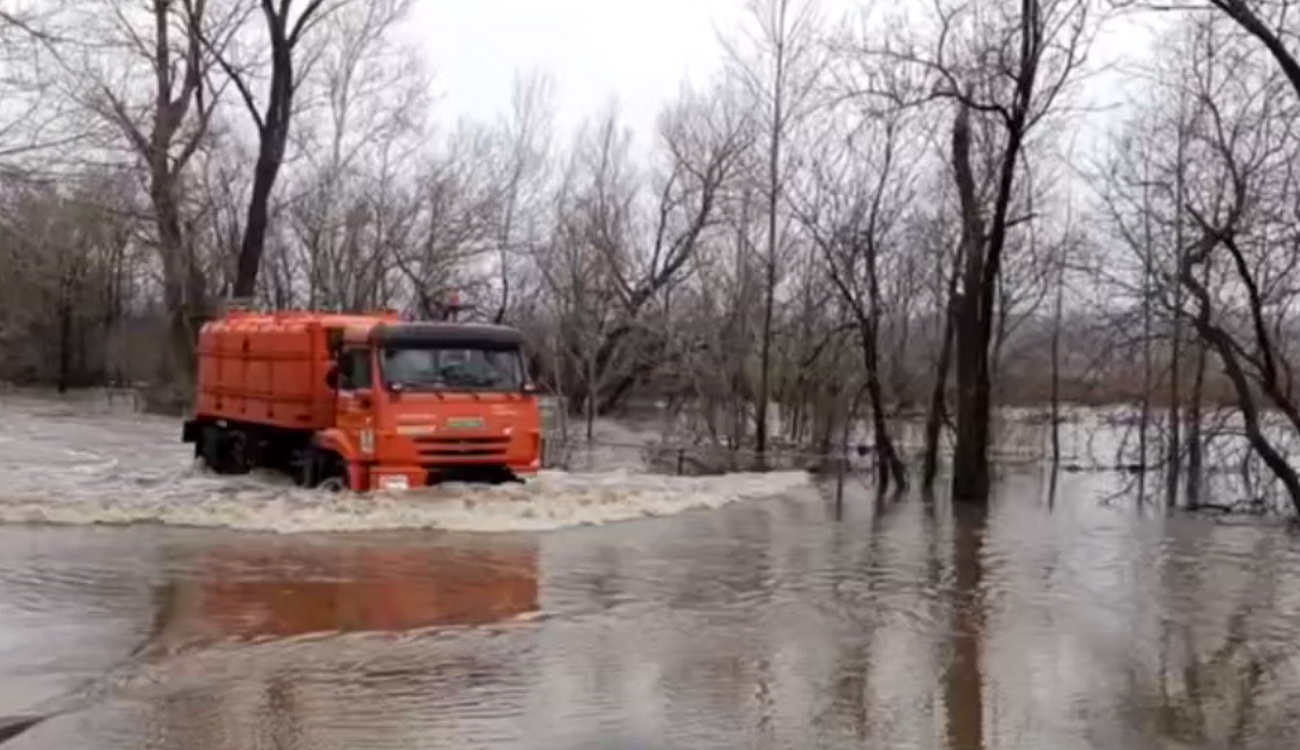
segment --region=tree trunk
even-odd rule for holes
[[[596,381],[596,364],[594,358],[588,357],[586,372],[585,395],[584,399],[585,435],[588,442],[592,441],[594,436],[594,422],[596,414],[596,401],[598,393],[598,385]]]
[[[780,163],[784,124],[784,95],[786,52],[784,33],[787,3],[781,0],[779,7],[781,36],[775,47],[773,101],[769,149],[768,153],[767,230],[764,307],[760,361],[760,382],[756,415],[756,449],[761,469],[768,441],[768,402],[770,398],[770,368],[773,320],[775,300],[778,211],[780,196]]]
[[[1174,307],[1170,375],[1170,398],[1168,419],[1169,443],[1167,452],[1166,483],[1166,507],[1171,509],[1177,506],[1182,468],[1182,397],[1183,321],[1184,287],[1180,282],[1174,286]],[[1178,264],[1182,265],[1186,253],[1183,227],[1184,223],[1183,208],[1185,192],[1185,128],[1180,117],[1176,154],[1175,195],[1176,204],[1175,223],[1175,245],[1178,255]],[[1184,107],[1180,97],[1180,115]]]
[[[907,485],[905,467],[890,436],[886,416],[886,408],[879,371],[878,337],[880,313],[878,299],[878,287],[875,271],[875,248],[869,248],[867,261],[869,278],[870,310],[871,317],[863,331],[863,350],[867,389],[870,402],[875,446],[877,454],[877,491],[882,494],[888,491],[892,480],[897,482],[899,489],[905,489]]]
[[[72,372],[73,340],[73,322],[72,283],[65,273],[65,277],[60,280],[59,302],[57,311],[58,319],[58,358],[57,393],[64,394],[69,388]]]
[[[1151,207],[1148,195],[1149,174],[1144,173],[1143,191],[1143,240],[1142,313],[1142,393],[1140,403],[1139,430],[1138,482],[1137,497],[1139,503],[1145,501],[1145,485],[1148,460],[1148,437],[1151,407],[1152,374],[1151,337],[1151,299],[1153,294],[1152,283],[1153,272],[1152,267]]]
[[[955,584],[950,650],[952,654],[943,677],[947,746],[951,750],[982,750],[985,746],[983,727],[984,694],[982,665],[984,622],[982,547],[987,524],[986,509],[977,507],[959,506],[954,509],[953,530],[954,549],[952,562]]]
[[[268,0],[263,0],[262,7],[269,35],[271,58],[270,84],[264,112],[259,112],[246,79],[223,59],[217,60],[234,81],[258,129],[258,155],[255,167],[248,211],[240,248],[232,296],[246,300],[254,297],[269,225],[269,209],[272,192],[283,162],[290,130],[296,86],[293,56],[295,48],[312,22],[330,10],[324,8],[324,0],[309,0],[290,27],[290,0],[283,0],[277,8]]]
[[[1024,143],[1040,48],[1039,8],[1036,0],[1023,0],[1019,63],[1015,101],[1006,121],[1006,143],[1002,151],[991,225],[986,242],[979,242],[984,236],[982,231],[969,233],[973,241],[968,251],[962,306],[962,318],[957,329],[957,371],[959,400],[954,458],[953,496],[955,500],[984,503],[989,499],[990,479],[988,456],[991,404],[990,347],[997,289],[1001,275],[1001,260],[1008,232],[1008,216],[1020,153]],[[981,229],[973,182],[969,162],[969,109],[964,105],[954,132],[954,153],[957,169],[965,223]]]
[[[1050,406],[1051,470],[1053,474],[1053,487],[1055,483],[1055,475],[1059,469],[1061,458],[1060,431],[1060,347],[1063,307],[1065,258],[1058,258],[1058,263],[1055,294],[1053,306],[1053,321],[1050,345],[1051,371],[1050,378]]]
[[[898,454],[889,433],[886,416],[883,394],[877,368],[875,345],[874,341],[868,346],[864,344],[864,356],[866,360],[866,385],[871,407],[874,438],[877,455],[877,492],[886,493],[891,485],[891,478],[897,481],[899,489],[905,489],[907,484],[904,464]]]
[[[1190,509],[1200,506],[1203,475],[1203,460],[1202,413],[1204,377],[1207,361],[1207,347],[1202,343],[1196,346],[1196,361],[1187,419],[1187,461],[1186,504]]]
[[[770,370],[773,318],[774,314],[775,276],[774,244],[775,240],[775,216],[773,212],[769,226],[771,237],[766,264],[765,279],[764,308],[760,348],[760,378],[755,419],[755,446],[761,463],[766,452],[768,439],[768,410],[770,395]],[[775,200],[769,209],[775,212]]]
[[[990,382],[988,370],[988,341],[981,335],[982,329],[978,315],[979,302],[977,294],[963,294],[961,319],[956,329],[957,351],[957,388],[956,441],[953,458],[953,496],[956,500],[986,503],[990,487],[988,459],[988,447],[990,407]]]
[[[170,355],[165,376],[180,392],[188,392],[194,381],[196,373],[195,342],[192,332],[190,309],[193,286],[190,278],[195,259],[188,257],[189,248],[184,239],[179,208],[174,196],[174,180],[163,165],[155,165],[152,177],[151,198],[158,230],[163,272],[163,296],[167,313]]]
[[[923,486],[926,490],[932,488],[937,472],[939,445],[943,425],[947,415],[946,396],[954,342],[958,300],[957,284],[963,255],[961,251],[967,242],[963,239],[959,245],[954,268],[949,277],[947,290],[948,298],[944,315],[941,345],[931,392],[925,427]]]
[[[954,125],[952,142],[955,176],[958,186],[963,226],[962,236],[965,244],[960,255],[963,260],[962,289],[955,299],[954,308],[957,317],[954,326],[956,350],[957,404],[956,442],[953,458],[953,481],[952,492],[954,499],[982,502],[987,499],[989,482],[988,477],[987,452],[989,383],[987,370],[988,338],[984,333],[988,328],[981,326],[985,250],[983,223],[977,201],[974,177],[970,160],[970,110],[964,103],[960,108]]]
[[[266,234],[269,227],[269,208],[271,195],[281,164],[288,133],[287,121],[282,123],[276,114],[280,108],[273,105],[262,132],[243,237],[241,244],[232,296],[239,299],[249,299],[255,295],[257,278],[264,252]],[[272,99],[280,94],[283,84],[272,86]]]

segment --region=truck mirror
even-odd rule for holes
[[[326,338],[327,348],[331,355],[337,355],[337,352],[342,348],[343,340],[343,329],[339,327],[330,327],[326,329]]]
[[[339,380],[339,371],[337,365],[331,365],[325,376],[325,382],[328,387],[332,389],[337,389]]]

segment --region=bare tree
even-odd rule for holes
[[[1269,319],[1271,308],[1286,316],[1291,291],[1278,285],[1279,274],[1285,276],[1298,265],[1294,248],[1283,257],[1274,257],[1265,200],[1279,187],[1288,195],[1293,191],[1291,172],[1274,160],[1290,158],[1291,149],[1283,145],[1290,134],[1273,131],[1273,102],[1265,97],[1242,118],[1247,128],[1228,126],[1218,102],[1211,99],[1215,80],[1206,77],[1202,103],[1210,108],[1211,130],[1210,144],[1224,171],[1226,194],[1206,208],[1187,207],[1201,232],[1194,249],[1183,256],[1178,273],[1195,306],[1192,322],[1199,334],[1218,355],[1235,389],[1248,442],[1285,489],[1296,510],[1300,512],[1300,477],[1269,437],[1262,420],[1257,391],[1282,413],[1292,430],[1300,433],[1300,407],[1292,398],[1292,370],[1284,348],[1288,327],[1283,320]],[[1196,270],[1216,250],[1223,251],[1237,295],[1244,302],[1245,330],[1238,333],[1231,318],[1215,308],[1235,307],[1232,302],[1215,302]],[[1237,60],[1231,76],[1242,74],[1241,60]],[[1265,79],[1263,90],[1272,90]],[[1288,244],[1297,242],[1293,234]]]
[[[953,132],[952,153],[960,201],[964,243],[962,280],[956,308],[956,367],[958,386],[956,440],[953,461],[953,498],[985,502],[989,489],[988,455],[992,382],[990,346],[993,342],[997,290],[1002,277],[1003,259],[1014,220],[1011,210],[1028,140],[1035,127],[1052,111],[1082,61],[1091,5],[1083,0],[1022,0],[1014,12],[1001,3],[990,20],[974,16],[970,46],[959,63],[950,62],[948,42],[962,11],[946,13],[935,58],[927,65],[939,74],[942,90],[959,101]],[[972,118],[991,118],[997,125],[1003,141],[997,153],[996,180],[990,208],[979,200],[972,158]]]
[[[87,117],[76,96],[70,97],[65,72],[69,62],[65,57],[72,47],[69,29],[77,27],[79,19],[66,2],[56,0],[38,7],[18,7],[0,12],[0,92],[6,104],[5,112],[0,115],[0,175],[11,177],[26,175],[52,176],[69,169],[74,172],[84,163],[80,149],[96,143],[102,132]]]
[[[397,203],[402,214],[411,214],[398,185],[408,185],[414,172],[406,167],[418,153],[428,102],[429,78],[411,51],[394,43],[393,30],[409,10],[410,0],[384,0],[371,3],[344,5],[321,19],[319,29],[326,44],[315,60],[315,78],[302,83],[303,96],[323,101],[323,117],[306,120],[294,140],[303,164],[289,173],[290,195],[285,213],[293,232],[293,248],[302,252],[308,306],[332,309],[372,309],[380,305],[380,293],[390,273],[396,236],[410,223],[407,216],[393,216]]]
[[[763,261],[764,279],[758,390],[755,419],[755,445],[760,456],[766,451],[769,432],[768,414],[771,397],[771,366],[774,324],[782,247],[781,231],[783,223],[780,212],[784,192],[786,167],[783,152],[794,129],[816,104],[813,97],[821,66],[821,46],[817,37],[817,19],[814,3],[792,0],[752,0],[748,7],[754,31],[747,35],[748,51],[726,41],[732,73],[742,84],[763,116],[765,145],[761,181],[766,202],[766,235]]]
[[[592,440],[598,398],[614,364],[611,360],[621,352],[620,341],[611,341],[611,334],[620,324],[617,279],[622,278],[631,248],[635,186],[627,156],[628,135],[611,111],[593,131],[581,133],[570,156],[569,168],[555,204],[557,227],[549,247],[539,261],[540,271],[556,301],[557,322],[564,332],[563,343],[568,359],[564,364],[568,372],[565,381],[581,385],[565,389],[580,395],[572,405],[581,408],[585,419],[587,440]]]
[[[512,95],[511,116],[500,126],[501,158],[497,180],[500,191],[497,237],[499,302],[493,316],[494,322],[503,323],[512,307],[512,292],[519,292],[515,283],[522,280],[521,265],[511,261],[522,253],[527,254],[540,239],[539,223],[543,192],[546,187],[546,169],[550,157],[553,83],[549,77],[535,72],[526,78],[516,78]]]
[[[541,253],[538,263],[549,292],[556,297],[562,324],[572,335],[566,347],[572,358],[569,366],[579,387],[567,389],[592,422],[595,414],[608,411],[637,383],[664,365],[666,331],[653,323],[669,289],[691,270],[696,251],[717,224],[722,191],[730,182],[751,139],[749,124],[729,97],[688,94],[661,119],[661,141],[667,165],[654,184],[654,200],[644,202],[626,153],[627,141],[611,115],[576,145],[557,203],[557,226],[550,247]]]
[[[952,181],[947,175],[940,175],[943,179],[941,184],[927,186],[929,194],[941,196],[937,204],[915,218],[919,226],[918,245],[935,271],[929,295],[934,316],[937,320],[936,346],[932,364],[932,372],[923,428],[922,488],[931,490],[938,471],[940,445],[945,425],[949,424],[948,400],[957,315],[957,292],[962,254],[965,242],[959,228],[955,236],[951,227],[955,223],[946,220],[953,208]]]
[[[270,49],[269,81],[262,105],[253,89],[253,72],[209,36],[204,38],[206,45],[238,92],[255,126],[258,140],[257,156],[232,293],[234,298],[251,298],[254,294],[267,236],[272,192],[284,161],[295,110],[295,98],[304,80],[299,58],[304,40],[321,21],[347,4],[348,0],[306,0],[299,10],[292,0],[261,0],[260,5]]]
[[[1283,39],[1290,34],[1287,29],[1287,16],[1290,3],[1286,0],[1279,3],[1262,2],[1258,0],[1208,0],[1209,4],[1221,11],[1245,32],[1255,39],[1266,49],[1296,93],[1300,95],[1300,63],[1286,47]],[[1187,4],[1188,9],[1197,10],[1197,4]]]
[[[119,334],[132,294],[129,276],[132,219],[128,211],[130,175],[123,171],[109,171],[70,186],[26,180],[0,184],[0,273],[4,278],[0,300],[0,340],[11,354],[0,368],[0,379],[51,382],[60,390],[108,381],[119,367],[112,344]]]
[[[864,384],[871,409],[877,461],[877,489],[884,493],[894,481],[901,489],[907,486],[906,473],[887,424],[888,414],[882,380],[881,333],[886,305],[902,308],[902,299],[885,300],[880,276],[888,269],[897,272],[908,257],[900,250],[906,210],[913,204],[914,165],[918,152],[907,153],[910,144],[903,134],[912,124],[895,110],[873,123],[854,124],[850,134],[841,138],[831,132],[821,141],[829,145],[811,158],[810,196],[794,199],[800,222],[824,256],[826,270],[855,325],[861,347]]]
[[[751,214],[759,197],[747,181],[741,181],[719,208],[720,226],[713,242],[703,243],[692,262],[692,278],[674,290],[672,326],[691,335],[681,337],[673,351],[679,358],[683,382],[674,387],[676,416],[685,418],[690,439],[700,438],[732,450],[744,447],[753,427],[752,410],[754,402],[751,374],[755,324],[761,319],[762,299],[760,283],[761,269],[757,267]]]
[[[76,68],[75,96],[118,131],[134,158],[142,164],[163,278],[164,303],[170,317],[171,375],[184,383],[192,376],[195,323],[206,313],[208,292],[204,267],[188,230],[186,179],[193,161],[207,145],[214,109],[222,89],[209,81],[215,53],[225,47],[243,19],[237,7],[223,7],[214,0],[156,0],[151,3],[147,27],[143,27],[119,0],[105,0],[95,8],[104,14],[101,26],[104,46],[121,49],[142,60],[152,73],[151,86],[142,97],[137,87],[126,84],[135,67],[128,69],[125,76],[115,76],[98,61],[103,50],[83,50],[83,63]],[[64,56],[64,65],[73,66],[71,54]]]
[[[497,145],[489,128],[466,122],[449,136],[440,153],[429,155],[415,177],[410,218],[414,223],[406,242],[394,251],[393,262],[408,286],[409,310],[422,317],[441,318],[450,293],[472,285],[471,270],[481,263],[493,247],[500,192],[493,165]]]
[[[1160,255],[1147,253],[1145,264],[1160,282],[1143,290],[1166,315],[1165,328],[1178,340],[1177,320],[1188,320],[1202,342],[1195,367],[1188,418],[1188,503],[1201,503],[1202,417],[1206,349],[1218,356],[1234,397],[1246,442],[1295,504],[1300,483],[1285,454],[1285,445],[1300,429],[1300,414],[1293,399],[1289,352],[1293,335],[1294,272],[1300,264],[1291,217],[1295,183],[1289,163],[1300,141],[1288,125],[1296,108],[1295,99],[1278,95],[1289,83],[1252,45],[1246,34],[1204,16],[1189,23],[1170,40],[1170,56],[1160,71],[1166,92],[1134,121],[1133,146],[1118,155],[1108,202],[1112,223],[1123,243],[1133,247],[1153,245],[1149,238],[1132,236],[1140,221],[1159,228]],[[1174,501],[1181,457],[1167,449],[1170,502]],[[1175,396],[1180,348],[1170,351],[1171,396]],[[1269,424],[1270,405],[1288,426]]]

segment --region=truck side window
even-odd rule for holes
[[[372,387],[371,364],[368,350],[364,349],[345,350],[340,358],[340,389],[349,390],[367,389]]]

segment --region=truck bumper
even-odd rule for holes
[[[354,486],[373,491],[399,491],[434,486],[444,481],[495,484],[521,479],[537,473],[536,467],[512,467],[499,464],[466,464],[429,468],[417,465],[374,465],[367,467],[358,467],[358,472],[354,479]]]
[[[378,465],[368,467],[365,478],[366,489],[381,491],[399,491],[424,487],[428,485],[428,471],[420,466],[392,465]]]

